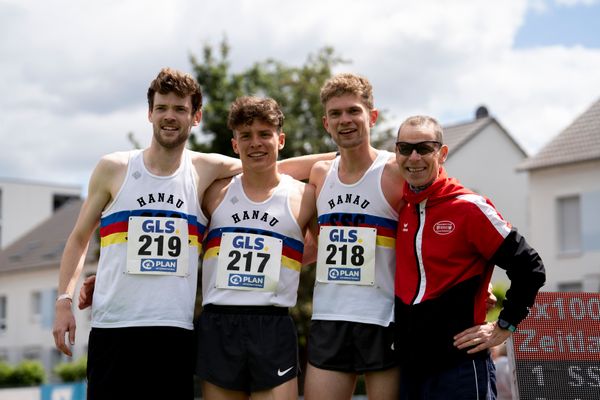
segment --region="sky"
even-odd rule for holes
[[[150,144],[151,126],[147,119],[146,93],[148,85],[162,67],[167,66],[191,72],[190,55],[201,57],[204,44],[216,47],[226,37],[231,47],[232,70],[239,71],[271,57],[288,65],[302,65],[310,54],[330,45],[350,64],[339,65],[334,72],[352,72],[367,76],[374,86],[375,106],[386,113],[388,124],[395,127],[410,114],[429,114],[446,126],[473,120],[476,107],[483,105],[531,156],[537,152],[600,97],[600,0],[421,0],[216,0],[88,0],[0,0],[0,79],[3,90],[0,101],[0,178],[85,186],[101,155],[133,148],[127,136],[130,131],[143,146]]]

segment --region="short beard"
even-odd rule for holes
[[[190,134],[184,135],[180,135],[174,140],[165,141],[161,138],[160,131],[159,132],[155,132],[154,137],[157,142],[163,147],[167,149],[173,149],[181,146],[181,144],[185,143],[188,141]]]

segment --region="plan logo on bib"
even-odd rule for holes
[[[173,272],[177,271],[177,259],[141,259],[141,270],[146,271]]]
[[[233,287],[254,288],[264,288],[265,281],[265,277],[261,276],[246,274],[230,274],[229,277],[229,286]]]

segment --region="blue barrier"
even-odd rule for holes
[[[82,382],[55,384],[45,384],[41,386],[41,400],[86,400],[86,384],[83,380]]]

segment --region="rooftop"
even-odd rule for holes
[[[11,271],[49,267],[58,268],[67,239],[77,219],[83,200],[73,200],[60,207],[52,216],[38,225],[11,245],[0,252],[0,273]],[[92,240],[87,255],[86,262],[91,262],[96,259],[98,251],[98,240]]]
[[[531,170],[600,159],[600,98],[595,103],[576,119],[566,128],[547,144],[535,155],[525,160],[518,168],[522,170]]]

